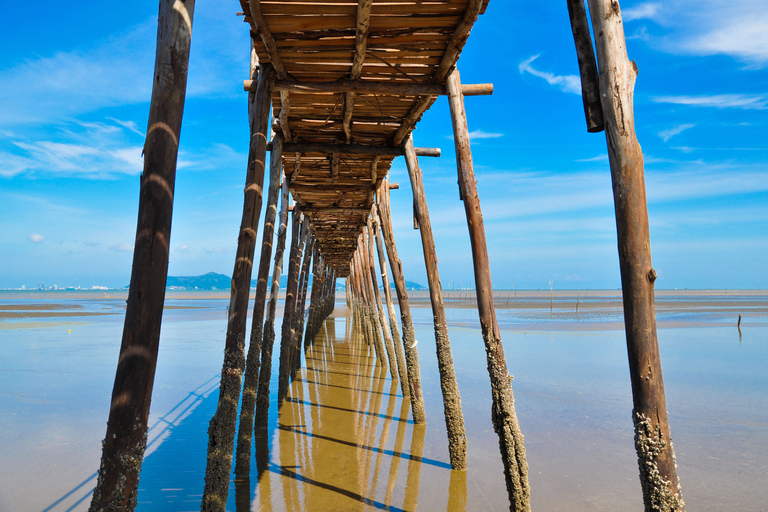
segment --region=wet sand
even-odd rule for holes
[[[476,313],[469,305],[447,301],[451,338],[467,427],[469,469],[464,473],[450,471],[428,301],[416,296],[414,312],[428,420],[426,428],[413,426],[397,387],[347,331],[348,319],[342,302],[322,330],[281,408],[271,403],[269,436],[257,442],[249,485],[231,486],[228,510],[504,510],[508,508],[496,436],[490,422],[490,391]],[[571,293],[555,292],[551,308],[549,291],[510,298],[510,307],[499,304],[499,317],[529,462],[534,510],[552,511],[643,510],[630,419],[631,399],[618,291],[579,297],[579,312],[571,311]],[[0,510],[86,510],[98,463],[122,328],[124,297],[78,296],[64,300],[55,294],[45,298],[0,298],[1,311],[23,313],[72,311],[103,314],[44,322],[32,317],[0,320],[0,474]],[[768,429],[766,292],[749,292],[739,295],[680,294],[658,297],[660,341],[671,424],[683,490],[689,510],[763,510],[768,497],[764,484],[768,475]],[[138,510],[198,510],[203,483],[208,421],[215,410],[226,316],[227,296],[199,294],[168,296],[152,410],[150,443],[141,478]],[[735,325],[738,314],[742,314],[741,337]],[[497,304],[506,300],[502,292],[497,292]]]

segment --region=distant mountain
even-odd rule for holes
[[[231,278],[225,275],[212,272],[198,276],[168,276],[166,284],[167,288],[190,290],[229,290],[231,286]]]

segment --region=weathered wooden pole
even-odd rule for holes
[[[384,286],[384,293],[387,305],[389,325],[393,341],[398,371],[400,379],[400,387],[404,397],[409,396],[408,376],[407,372],[402,344],[397,324],[397,319],[391,295],[390,283],[384,251],[384,244],[382,239],[380,222],[376,208],[372,208],[372,218],[374,235],[376,239],[376,244],[382,279]]]
[[[479,318],[487,356],[487,363],[492,392],[492,418],[494,429],[499,437],[501,455],[504,466],[505,479],[510,501],[510,510],[516,512],[526,512],[530,510],[530,489],[528,479],[528,470],[522,433],[519,426],[514,406],[514,400],[511,384],[512,379],[508,371],[495,311],[488,253],[481,210],[474,176],[468,129],[458,70],[453,70],[448,76],[446,83],[453,128],[460,189],[465,208],[472,250]]]
[[[308,232],[308,217],[303,217],[299,204],[295,203],[293,211],[293,228],[289,264],[283,321],[281,329],[281,337],[280,366],[278,384],[278,402],[281,403],[287,396],[289,386],[295,347],[294,319],[296,314],[296,305],[301,257]]]
[[[601,97],[613,187],[627,344],[634,405],[633,417],[641,483],[646,511],[682,511],[685,507],[677,474],[670,434],[655,319],[654,288],[656,273],[652,267],[642,152],[634,131],[633,96],[637,67],[628,59],[619,4],[617,0],[590,0],[589,4],[596,41]]]
[[[316,334],[315,327],[321,314],[319,309],[323,287],[322,266],[319,249],[319,244],[316,244],[314,249],[312,273],[312,286],[311,290],[309,311],[306,329],[304,336],[304,350],[307,351]]]
[[[401,263],[398,256],[394,240],[389,202],[389,195],[388,180],[384,179],[377,193],[377,206],[390,266],[398,300],[401,315],[402,337],[410,391],[409,395],[410,399],[413,419],[415,423],[426,423],[426,417],[421,386],[418,353],[416,347],[415,332],[411,315],[408,297]]]
[[[371,274],[371,270],[369,264],[367,244],[367,228],[363,228],[363,232],[359,239],[359,250],[358,254],[361,278],[365,291],[365,298],[366,316],[367,320],[378,358],[379,363],[386,368],[387,365],[387,355],[382,334],[377,310],[375,304],[375,296],[374,287],[371,278],[376,276]]]
[[[601,132],[604,128],[604,124],[599,87],[597,66],[585,7],[584,0],[566,0],[576,49],[580,72],[581,90],[588,132]]]
[[[98,477],[89,510],[93,512],[108,511],[132,511],[136,507],[138,482],[147,440],[147,426],[156,366],[167,276],[176,167],[185,96],[194,5],[194,0],[178,1],[161,0],[159,6],[156,59],[146,141],[144,147],[144,169],[140,181],[140,199],[132,271],[121,346],[112,394],[109,416]]]
[[[277,205],[280,188],[282,149],[282,135],[274,134],[270,156],[270,180],[262,241],[262,249],[260,257],[252,319],[250,342],[246,362],[238,432],[235,475],[247,476],[250,471],[252,437],[262,342],[265,304],[271,261]]]
[[[452,469],[461,470],[466,469],[466,457],[467,443],[459,390],[454,369],[438,267],[436,251],[423,184],[422,174],[413,145],[412,138],[409,134],[404,145],[406,163],[412,187],[415,212],[420,231],[432,306],[438,366],[444,406],[444,411],[449,443],[449,453]]]
[[[249,112],[251,131],[248,165],[244,196],[244,204],[232,281],[226,339],[217,410],[210,422],[208,431],[209,437],[205,484],[201,507],[202,511],[224,511],[228,494],[238,406],[245,362],[244,345],[253,260],[262,201],[267,139],[269,131],[269,124],[272,89],[276,74],[270,64],[263,64],[258,73],[259,86],[253,95],[249,94]]]
[[[368,316],[366,292],[366,288],[363,280],[362,267],[360,263],[361,246],[358,239],[358,245],[353,257],[354,269],[354,273],[358,290],[358,319],[361,334],[368,347],[373,347],[376,352],[377,357],[379,356],[374,337],[370,327],[370,322]]]
[[[365,230],[367,242],[368,268],[374,294],[374,307],[376,314],[377,325],[374,327],[382,333],[388,359],[390,375],[393,381],[398,379],[397,370],[397,365],[392,338],[389,332],[388,326],[384,316],[384,312],[381,303],[379,291],[378,281],[376,277],[377,273],[375,268],[374,245],[374,238],[371,218],[369,217]]]
[[[313,255],[316,242],[313,236],[309,234],[309,240],[305,243],[303,260],[301,268],[299,286],[297,294],[296,315],[294,318],[293,337],[294,352],[292,370],[292,379],[300,367],[301,361],[301,351],[304,326],[306,296],[309,277],[309,265]]]
[[[275,336],[275,331],[274,327],[277,301],[283,264],[289,204],[289,184],[287,179],[283,178],[281,190],[281,205],[277,244],[275,254],[269,302],[267,308],[267,316],[264,326],[264,334],[262,354],[256,403],[256,408],[254,429],[264,436],[268,421],[269,400],[273,351]]]

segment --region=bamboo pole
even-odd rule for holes
[[[387,305],[389,324],[393,342],[400,382],[401,391],[404,397],[409,396],[408,377],[400,334],[397,325],[397,319],[391,295],[390,283],[384,251],[384,245],[381,233],[380,220],[377,212],[377,208],[373,208],[371,213],[376,244],[382,279],[384,286],[384,293]]]
[[[280,184],[282,149],[282,136],[276,133],[273,138],[273,148],[270,155],[270,180],[262,241],[262,247],[258,272],[252,319],[250,342],[247,356],[238,432],[235,474],[246,477],[250,471],[251,447],[255,408],[263,333],[265,304],[271,259],[278,197],[280,190]]]
[[[492,421],[500,442],[500,447],[511,511],[518,512],[530,512],[530,489],[528,481],[528,469],[522,435],[516,415],[511,384],[512,379],[508,371],[495,311],[488,253],[481,210],[475,182],[466,116],[458,71],[454,70],[448,76],[446,83],[453,127],[460,187],[463,198],[471,242],[479,317],[487,356],[487,362],[492,392]]]
[[[383,180],[378,193],[377,206],[386,248],[394,282],[401,314],[402,338],[410,391],[409,395],[410,399],[413,419],[415,423],[426,423],[426,417],[423,400],[421,385],[418,355],[416,347],[415,333],[412,320],[407,292],[401,263],[398,256],[394,240],[389,203],[389,193],[388,180]]]
[[[409,135],[404,144],[406,164],[412,187],[414,202],[414,208],[421,235],[425,264],[427,272],[433,316],[437,356],[446,425],[449,444],[449,453],[452,469],[459,470],[466,469],[466,458],[467,442],[461,405],[461,399],[454,369],[438,267],[438,262],[421,172],[413,147],[412,137]]]
[[[188,0],[177,7],[173,1],[161,0],[159,6],[156,59],[147,133],[144,149],[145,160],[141,183],[133,264],[120,353],[113,388],[109,415],[98,477],[89,510],[93,512],[108,510],[134,510],[137,502],[137,489],[147,438],[147,426],[157,358],[167,275],[176,166],[186,87],[192,24],[195,2]]]
[[[217,410],[210,422],[205,484],[201,507],[203,511],[224,511],[228,494],[238,405],[245,363],[244,342],[257,227],[261,210],[267,139],[269,127],[272,88],[275,77],[274,70],[270,64],[263,64],[259,72],[259,86],[254,94],[249,96],[249,113],[251,128],[248,169],[244,194],[244,203],[231,290],[228,322]]]
[[[368,268],[374,294],[373,298],[378,324],[376,328],[381,330],[387,355],[389,365],[390,375],[393,381],[398,380],[397,371],[397,365],[392,338],[388,330],[387,323],[385,319],[380,297],[378,282],[376,276],[374,252],[374,240],[372,222],[369,216],[365,230],[367,242]]]
[[[656,274],[651,261],[650,240],[643,167],[643,155],[634,130],[633,95],[637,67],[627,56],[621,13],[617,0],[590,0],[589,5],[596,38],[597,55],[600,71],[600,87],[614,197],[627,345],[634,406],[633,417],[640,475],[646,511],[683,511],[685,507],[679,482],[669,428],[655,318],[654,285]]]
[[[265,321],[263,345],[256,404],[255,423],[254,427],[264,438],[268,420],[269,400],[273,350],[275,335],[274,327],[277,301],[282,270],[286,237],[289,200],[289,185],[287,180],[284,176],[281,188],[281,205],[277,244],[275,253],[269,302],[267,308],[267,317]]]

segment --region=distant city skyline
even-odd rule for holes
[[[147,0],[111,5],[106,16],[103,4],[90,0],[64,5],[45,0],[41,3],[13,2],[4,7],[0,37],[0,288],[34,288],[41,281],[49,285],[122,288],[130,279],[142,157],[154,61],[157,2]],[[636,131],[644,153],[653,260],[660,289],[768,289],[768,6],[749,0],[671,0],[667,2],[621,1],[629,55],[640,67],[635,92]],[[472,32],[458,65],[464,83],[494,83],[493,97],[468,97],[466,102],[495,288],[554,289],[617,289],[620,285],[613,203],[604,134],[587,134],[579,88],[577,62],[565,3],[491,0]],[[234,15],[240,7],[236,1],[211,0],[196,5],[187,98],[179,153],[169,275],[191,276],[214,272],[231,275],[240,220],[248,141],[246,98],[241,85],[248,72],[249,27]],[[421,158],[444,289],[467,287],[474,281],[465,216],[458,195],[450,119],[445,98],[440,98],[413,132],[416,145],[442,148],[442,158]],[[391,180],[401,184],[392,194],[395,235],[407,280],[427,283],[419,238],[412,228],[412,197],[404,162],[399,157],[391,168]]]

